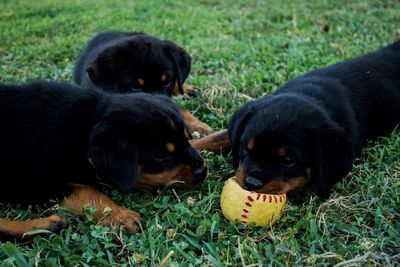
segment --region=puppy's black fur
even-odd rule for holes
[[[191,58],[187,52],[170,41],[159,39],[140,32],[127,32],[111,31],[99,34],[90,41],[88,45],[81,53],[76,65],[73,77],[76,83],[85,87],[92,86],[96,86],[107,91],[124,93],[141,91],[149,93],[158,93],[170,96],[173,94],[176,84],[180,93],[183,94],[183,84],[190,72],[191,64]]]
[[[123,191],[128,191],[138,182],[149,177],[156,176],[159,183],[163,178],[168,183],[168,171],[182,165],[191,170],[191,174],[185,178],[200,181],[205,178],[206,172],[202,159],[189,144],[184,132],[184,123],[179,111],[167,97],[144,94],[110,94],[96,90],[84,90],[79,87],[57,82],[36,82],[23,85],[0,85],[0,177],[1,181],[0,192],[0,201],[13,201],[31,203],[45,200],[67,191],[67,183],[77,183],[95,185],[99,182],[97,177]],[[167,151],[165,143],[172,143],[175,147],[174,151]]]
[[[313,71],[301,77],[290,81],[272,94],[242,106],[234,115],[229,124],[230,139],[233,147],[233,158],[235,167],[239,167],[239,181],[243,187],[268,193],[281,193],[299,190],[311,184],[317,194],[323,198],[329,197],[331,187],[351,170],[354,160],[358,157],[367,140],[390,133],[400,122],[400,40],[377,51],[349,61]]]

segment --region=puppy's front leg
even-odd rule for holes
[[[191,135],[194,132],[199,132],[201,136],[205,136],[210,134],[214,132],[212,128],[206,124],[202,122],[195,117],[187,111],[185,110],[180,110],[186,124],[188,126],[188,130]]]
[[[25,221],[15,221],[7,219],[0,218],[0,237],[6,239],[18,239],[20,240],[25,239],[24,234],[31,231],[38,230],[47,230],[53,232],[58,232],[62,229],[68,227],[68,222],[63,218],[58,215],[53,215],[47,217],[33,220]]]
[[[231,148],[231,144],[229,138],[228,130],[225,129],[211,134],[202,138],[198,139],[193,139],[189,141],[193,148],[197,150],[205,150],[210,151],[216,153],[222,153],[227,151]]]
[[[138,231],[139,225],[143,222],[139,214],[115,203],[114,201],[104,194],[89,186],[77,184],[72,184],[73,189],[72,193],[65,198],[61,203],[60,206],[67,209],[76,215],[83,215],[85,207],[92,206],[96,208],[96,211],[94,215],[94,220],[97,222],[101,222],[105,225],[111,227],[118,227],[122,226],[130,233],[134,233]],[[107,214],[104,214],[107,210],[111,211]]]

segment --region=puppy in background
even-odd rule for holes
[[[138,32],[130,32],[111,31],[101,33],[93,38],[81,53],[77,61],[73,76],[75,83],[84,87],[96,87],[109,92],[121,93],[142,92],[154,94],[161,94],[169,96],[182,94],[195,95],[199,94],[198,90],[184,84],[191,70],[191,58],[186,51],[172,42],[167,40],[162,40],[144,33]],[[190,133],[192,133],[196,131],[203,135],[208,135],[214,131],[206,124],[200,121],[187,111],[181,110]]]
[[[237,179],[241,186],[247,189],[260,192],[278,194],[302,191],[307,188],[312,188],[322,199],[329,198],[331,187],[349,172],[355,159],[359,157],[366,141],[390,133],[400,124],[400,40],[386,47],[361,57],[311,72],[301,77],[292,80],[272,94],[246,104],[238,109],[230,121],[228,128],[233,152],[233,162],[237,170]]]

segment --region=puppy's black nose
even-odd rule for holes
[[[201,166],[196,168],[192,172],[194,176],[197,181],[202,181],[206,178],[208,170],[206,166],[204,165]]]
[[[246,190],[258,190],[262,188],[264,184],[263,183],[262,181],[258,179],[253,177],[247,176],[244,180],[244,186]]]

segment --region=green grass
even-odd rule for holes
[[[72,68],[80,50],[97,32],[113,29],[145,32],[163,38],[172,40],[186,48],[193,57],[193,70],[188,82],[202,89],[203,94],[200,100],[176,98],[178,104],[189,109],[216,129],[225,128],[229,117],[239,105],[249,100],[269,93],[286,81],[307,71],[365,53],[389,43],[400,36],[400,1],[331,1],[325,0],[303,1],[194,0],[174,1],[98,1],[2,0],[0,4],[0,82],[19,82],[35,79],[71,80]],[[169,189],[156,194],[141,192],[122,196],[115,191],[110,194],[117,202],[141,213],[146,221],[146,228],[142,233],[130,236],[123,232],[102,227],[91,222],[90,217],[70,219],[74,223],[60,235],[38,236],[26,243],[0,243],[0,266],[96,266],[157,265],[171,251],[175,251],[168,264],[183,266],[305,265],[352,266],[379,265],[384,266],[397,265],[400,259],[400,137],[397,132],[368,146],[358,164],[343,182],[337,184],[330,200],[323,202],[311,195],[290,199],[281,220],[271,228],[261,229],[228,223],[221,215],[219,200],[223,179],[233,174],[230,155],[221,156],[210,153],[203,153],[210,167],[210,177],[200,188],[175,194]],[[27,210],[5,204],[0,204],[0,216],[25,219],[53,213],[52,209],[32,207]]]

